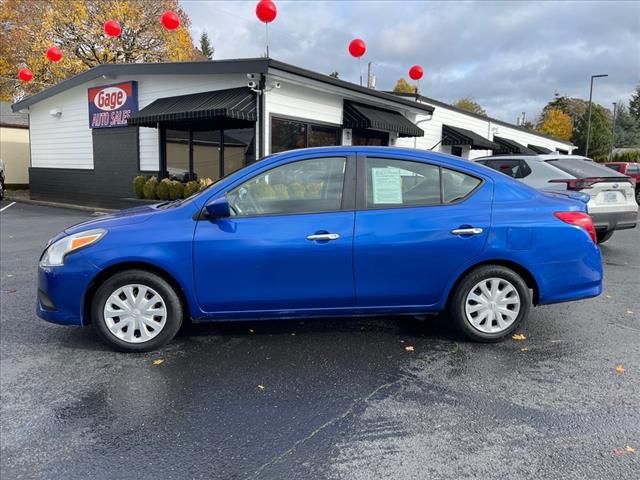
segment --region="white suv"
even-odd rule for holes
[[[513,155],[482,157],[474,160],[523,182],[538,189],[554,191],[573,191],[589,194],[588,211],[596,227],[598,243],[606,242],[616,230],[633,228],[637,225],[638,205],[635,200],[635,180],[585,157],[573,155],[543,154],[541,155]]]

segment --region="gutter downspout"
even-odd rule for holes
[[[259,131],[258,154],[258,159],[256,160],[261,160],[265,155],[266,146],[265,135],[266,125],[265,98],[264,91],[266,84],[266,78],[265,74],[261,74],[260,78],[260,82],[258,88],[258,102],[259,106],[258,119],[259,124],[258,127]]]

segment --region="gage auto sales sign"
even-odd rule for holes
[[[101,128],[120,127],[127,126],[127,121],[130,116],[138,111],[137,82],[133,81],[129,81],[111,85],[88,88],[88,100],[90,128]]]

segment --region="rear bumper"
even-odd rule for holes
[[[592,218],[596,230],[618,230],[636,228],[638,217],[637,206],[636,209],[631,211],[600,213],[589,213]]]

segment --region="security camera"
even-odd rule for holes
[[[257,78],[256,74],[250,73],[246,75],[249,80],[255,80]]]
[[[281,87],[281,83],[279,82],[275,82],[273,86],[275,87],[273,88],[280,89]]]
[[[257,85],[255,81],[249,81],[248,84],[247,83],[248,88],[252,89],[256,88]]]

